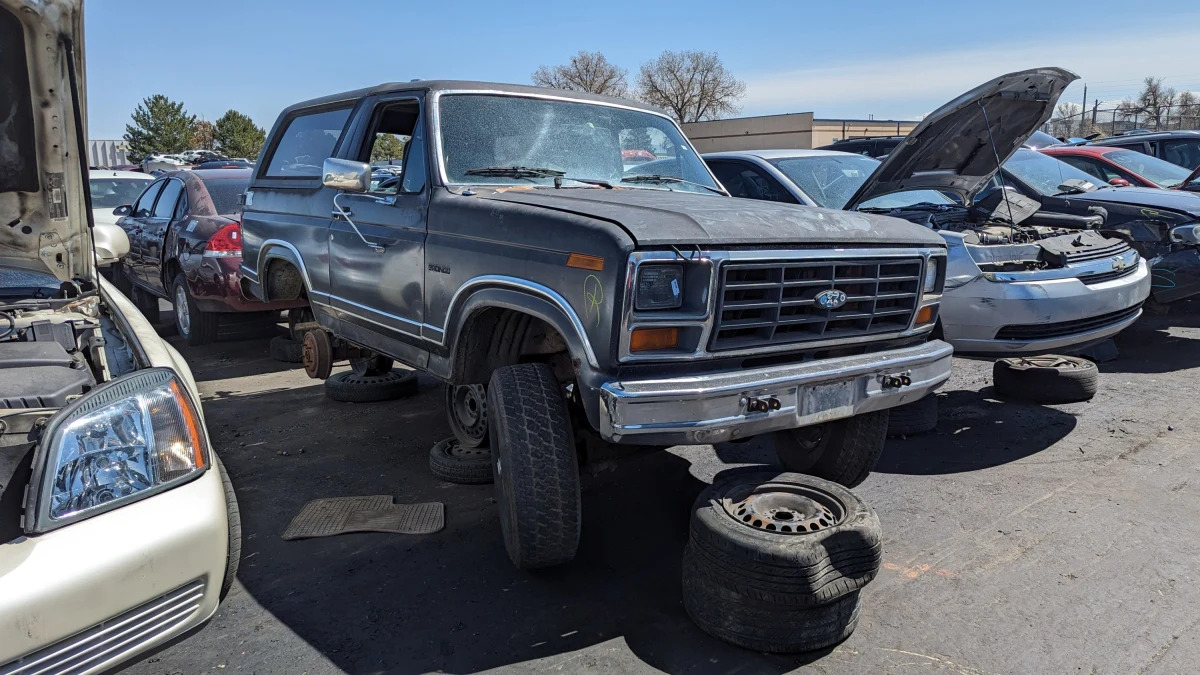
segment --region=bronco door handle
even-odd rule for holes
[[[353,211],[349,209],[345,209],[339,210],[336,209],[331,212],[332,217],[337,218],[343,217],[343,215],[351,217],[353,216]]]

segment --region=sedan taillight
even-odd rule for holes
[[[204,253],[204,257],[240,257],[242,253],[242,245],[240,223],[232,222],[222,227],[212,235],[206,245]]]

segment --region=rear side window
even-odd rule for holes
[[[135,217],[150,217],[156,196],[161,192],[163,185],[166,181],[157,181],[150,186],[141,196],[133,206],[132,215]]]
[[[33,112],[26,58],[24,34],[21,25],[14,15],[0,7],[0,192],[35,192],[39,190]]]
[[[183,188],[183,183],[178,180],[168,180],[154,208],[153,217],[165,219],[171,219],[175,211],[175,207]]]
[[[292,119],[283,131],[268,161],[263,177],[284,178],[320,178],[323,161],[330,157],[342,133],[351,112],[351,107],[299,115]]]

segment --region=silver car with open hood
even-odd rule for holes
[[[82,164],[85,115],[81,3],[77,0],[0,0],[0,673],[99,673],[187,632],[210,617],[233,580],[240,542],[232,491],[208,440],[195,383],[182,357],[163,341],[129,300],[96,274],[97,260],[121,256],[119,240],[107,239],[91,228],[87,168]]]
[[[957,353],[1000,356],[1077,350],[1112,336],[1137,320],[1151,287],[1147,264],[1126,241],[1107,235],[1103,209],[1085,216],[1038,212],[1042,204],[1003,186],[997,175],[1000,167],[1050,115],[1061,92],[1077,76],[1060,68],[1042,68],[1000,76],[960,96],[927,116],[882,162],[856,154],[819,150],[770,150],[712,153],[703,157],[732,195],[902,217],[936,230],[948,244],[948,267],[938,329]]]

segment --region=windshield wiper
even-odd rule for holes
[[[561,179],[569,180],[581,183],[598,186],[609,189],[614,187],[610,182],[599,179],[567,177],[563,171],[546,168],[517,166],[496,166],[475,168],[464,171],[464,175],[476,175],[494,177],[531,178],[554,178],[556,188],[560,185]]]
[[[474,175],[500,177],[510,177],[514,178],[561,177],[565,176],[565,172],[546,168],[515,166],[493,166],[468,169],[464,171],[464,175]]]
[[[725,196],[730,196],[725,191],[714,187],[672,176],[660,174],[641,174],[621,178],[621,182],[638,183],[682,183],[697,186],[718,194]]]

